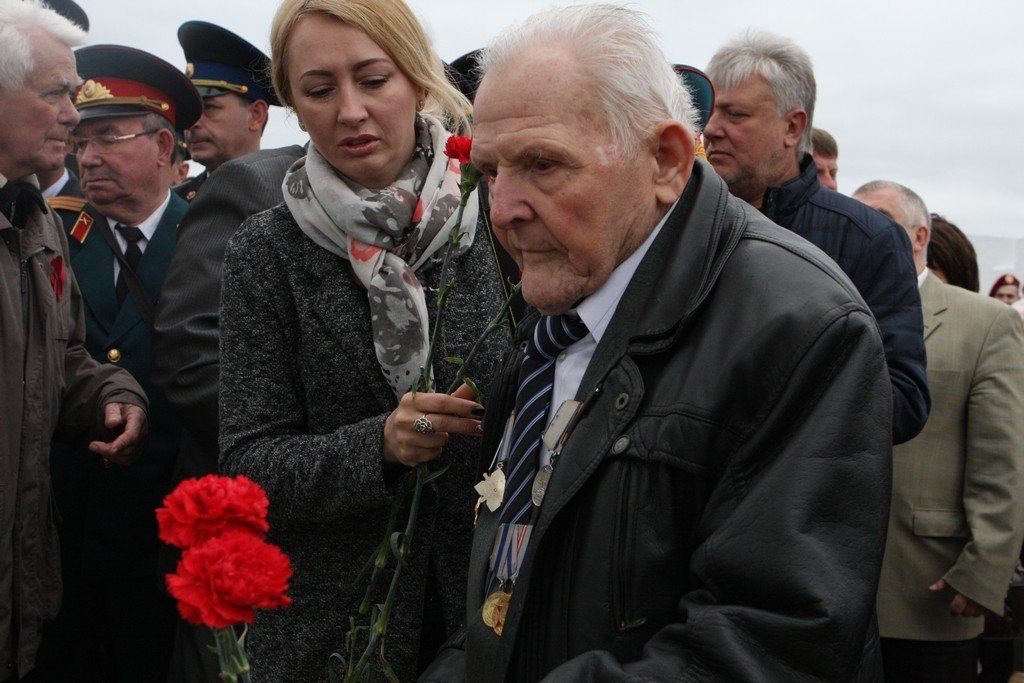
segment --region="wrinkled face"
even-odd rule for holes
[[[995,297],[1007,304],[1013,304],[1021,298],[1016,285],[1011,284],[1007,285],[1003,285],[996,290]]]
[[[492,222],[498,238],[521,267],[524,299],[547,315],[563,313],[604,284],[616,266],[629,256],[651,231],[661,216],[654,191],[656,162],[648,147],[626,151],[616,148],[602,123],[599,106],[574,56],[556,48],[539,48],[519,61],[485,77],[476,95],[472,160],[488,177]]]
[[[89,144],[77,157],[80,169],[82,190],[89,202],[105,213],[108,207],[115,207],[122,202],[138,202],[141,198],[159,194],[156,190],[161,184],[160,168],[168,164],[173,137],[167,129],[161,130],[117,143],[104,150],[97,144]],[[120,136],[152,130],[144,128],[144,116],[126,116],[90,119],[82,122],[75,131],[76,138],[91,138],[102,135]],[[171,183],[169,174],[166,182]],[[166,150],[162,150],[161,140]]]
[[[833,190],[837,190],[837,181],[838,167],[837,158],[831,157],[825,157],[818,154],[813,154],[813,158],[818,170],[818,176],[819,182],[822,186]]]
[[[63,165],[68,135],[80,119],[72,101],[72,94],[80,81],[72,51],[50,36],[41,35],[32,40],[35,67],[19,91],[0,90],[0,173],[13,180],[41,171],[53,171]]]
[[[787,134],[789,126],[788,120],[780,115],[767,82],[760,75],[754,75],[733,89],[717,90],[712,115],[704,131],[708,159],[718,173],[729,186],[731,193],[750,202],[759,201],[768,187],[776,186],[787,180],[785,169],[795,161],[794,145],[791,134]]]
[[[187,131],[185,135],[192,158],[212,171],[220,165],[249,151],[253,133],[249,128],[251,118],[249,101],[233,93],[228,93],[203,99],[203,114],[197,123]]]
[[[297,22],[287,46],[287,69],[293,106],[316,148],[334,168],[351,180],[367,188],[380,189],[394,182],[413,154],[415,141],[414,125],[417,101],[422,95],[385,52],[361,30],[323,14],[316,13],[304,16]]]

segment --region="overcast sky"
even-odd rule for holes
[[[1019,37],[1024,20],[1023,0],[959,1],[862,0],[858,2],[808,2],[643,0],[631,4],[651,15],[669,60],[704,67],[717,47],[745,27],[762,27],[792,38],[809,52],[814,60],[818,89],[815,124],[832,132],[840,146],[840,190],[850,194],[862,183],[879,177],[904,183],[919,192],[931,210],[945,214],[970,234],[1024,237],[1024,134],[1024,44]],[[133,2],[126,0],[79,0],[91,17],[90,43],[117,43],[145,49],[183,68],[184,59],[176,38],[177,27],[184,21],[198,19],[214,22],[234,31],[268,52],[269,25],[278,3],[268,0],[189,0]],[[504,27],[554,3],[533,0],[412,0],[411,4],[432,37],[439,55],[448,61],[484,43]],[[274,107],[263,146],[274,147],[304,140],[291,115]]]

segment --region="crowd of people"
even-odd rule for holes
[[[291,607],[258,613],[245,639],[255,681],[324,681],[366,592],[360,570],[375,553],[408,473],[421,464],[447,469],[427,487],[385,642],[389,666],[401,681],[789,680],[1006,681],[1015,667],[1007,644],[982,639],[986,621],[1017,626],[1005,606],[1024,540],[1024,333],[1019,280],[1008,273],[981,295],[975,251],[964,234],[897,178],[867,182],[849,196],[838,192],[838,143],[814,122],[816,84],[810,55],[788,38],[750,29],[719,48],[704,69],[668,62],[646,15],[619,4],[546,9],[499,33],[486,47],[444,63],[404,0],[282,0],[269,29],[270,56],[227,29],[197,20],[179,27],[184,69],[128,45],[86,45],[89,18],[71,0],[0,0],[0,456],[0,681],[218,681],[220,670],[210,630],[180,620],[163,581],[178,557],[158,540],[154,510],[178,482],[207,473],[247,476],[267,491],[271,540],[292,560]],[[293,111],[308,139],[286,148],[260,149],[273,106]],[[472,135],[471,161],[483,178],[461,210],[460,168],[443,151],[452,134]],[[512,296],[509,323],[488,338],[469,370],[475,381],[448,393],[462,359]],[[486,500],[473,487],[481,480],[502,482]],[[190,160],[205,169],[186,181]]]

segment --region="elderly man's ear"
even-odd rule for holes
[[[158,147],[158,164],[163,167],[172,166],[171,160],[176,144],[174,134],[166,128],[161,128],[156,135],[156,139]]]
[[[654,181],[656,198],[659,204],[671,206],[683,192],[692,172],[694,162],[695,148],[693,137],[681,123],[670,120],[666,120],[655,126],[651,143],[651,151],[656,165]]]

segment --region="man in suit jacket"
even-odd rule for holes
[[[977,636],[983,631],[983,615],[1003,612],[1003,603],[1024,533],[1024,501],[1020,493],[1024,475],[1024,327],[1018,313],[994,300],[943,282],[926,268],[930,215],[921,199],[908,188],[886,181],[875,181],[860,188],[854,196],[904,226],[913,245],[923,307],[932,411],[926,426],[916,438],[894,449],[894,480],[892,506],[877,605],[887,680],[904,680],[909,676],[947,676],[941,680],[974,680],[977,668]]]
[[[286,171],[304,152],[303,147],[296,146],[258,151],[227,162],[212,175],[186,213],[178,229],[179,236],[156,311],[151,376],[159,395],[166,400],[183,426],[183,442],[174,475],[174,481],[217,471],[219,418],[218,413],[219,359],[219,314],[223,257],[228,242],[245,218],[283,202],[281,185]],[[171,667],[174,679],[217,681],[220,671],[216,660],[205,648],[213,643],[207,628],[196,628],[179,621]],[[173,569],[173,550],[166,547],[162,567]]]
[[[170,191],[173,175],[174,129],[194,122],[202,105],[192,84],[169,64],[137,49],[97,45],[76,52],[78,71],[86,79],[75,100],[82,119],[71,141],[82,171],[82,184],[87,203],[76,217],[67,221],[71,262],[80,282],[86,313],[86,348],[93,357],[126,368],[150,395],[150,441],[138,462],[130,469],[108,469],[70,444],[55,444],[51,462],[58,513],[66,599],[56,620],[45,633],[40,655],[40,676],[47,680],[133,680],[144,670],[154,681],[166,676],[174,625],[174,607],[157,574],[159,546],[154,512],[170,488],[175,458],[180,446],[180,427],[169,409],[154,393],[149,377],[151,316],[169,264],[179,222],[188,204]]]
[[[269,106],[280,106],[270,82],[270,59],[243,38],[219,26],[203,21],[187,21],[178,28],[178,39],[183,49],[187,63],[185,70],[203,99],[204,110],[200,120],[185,134],[192,160],[205,165],[202,173],[174,188],[187,202],[192,202],[210,177],[222,164],[260,149],[260,141],[268,120]]]

